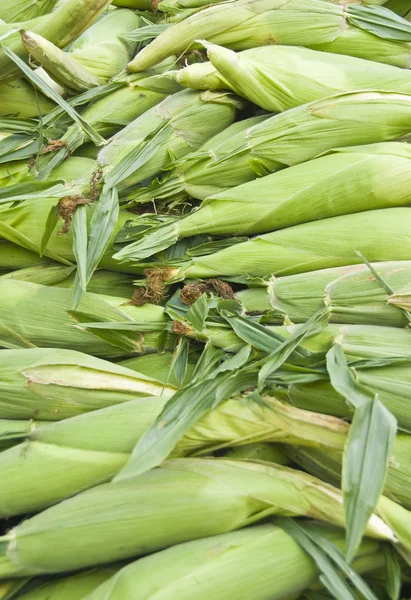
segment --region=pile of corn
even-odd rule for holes
[[[0,0],[0,600],[402,600],[411,594],[411,0]]]

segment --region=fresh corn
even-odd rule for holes
[[[164,352],[160,353],[155,353],[147,354],[119,361],[119,364],[128,368],[128,369],[135,370],[148,376],[152,377],[161,382],[177,386],[177,381],[172,366],[174,354],[170,352]],[[193,358],[191,363],[189,356],[189,361],[187,365],[185,377],[182,384],[185,385],[191,380],[195,368],[196,360]]]
[[[88,600],[148,600],[156,596],[165,600],[187,600],[194,597],[199,600],[206,600],[211,597],[226,600],[234,598],[246,598],[250,600],[277,600],[296,597],[317,580],[318,570],[312,558],[282,529],[274,524],[265,524],[238,531],[189,542],[162,551],[134,562],[125,567],[90,594]],[[376,541],[364,540],[353,563],[353,568],[362,573],[385,565],[384,552]],[[332,541],[341,551],[344,547],[343,538],[338,530],[311,523],[309,529]]]
[[[40,258],[38,254],[20,246],[8,241],[8,240],[0,238],[0,272],[6,271],[7,272],[16,269],[32,267],[41,264],[45,264],[50,261]]]
[[[21,22],[17,26],[13,23],[9,25],[0,25],[0,36],[5,36],[2,43],[24,60],[28,60],[28,55],[23,45],[19,31],[21,29],[26,29],[43,36],[61,48],[66,47],[82,33],[93,23],[109,4],[109,0],[63,0],[54,11],[41,17]],[[0,80],[10,80],[16,78],[20,72],[18,66],[1,50],[0,55]]]
[[[168,269],[167,276],[170,281],[174,279],[238,276],[250,275],[257,277],[272,275],[280,276],[306,272],[333,267],[349,265],[362,262],[356,251],[360,251],[370,262],[401,260],[411,260],[411,210],[407,208],[393,208],[363,212],[310,222],[263,235],[235,245],[209,255],[195,257],[182,266]]]
[[[344,518],[341,492],[306,474],[271,463],[254,463],[214,459],[184,459],[167,460],[159,467],[137,477],[103,485],[84,492],[26,520],[1,538],[0,578],[45,573],[62,572],[149,553],[182,542],[227,532],[246,526],[270,515],[307,516],[343,526]],[[368,524],[366,534],[381,539],[395,540],[395,533],[374,513]],[[385,519],[393,521],[397,527],[396,519],[401,507],[383,497],[380,503]],[[409,518],[407,511],[401,512],[404,528]]]
[[[20,22],[29,19],[33,19],[35,18],[51,12],[57,3],[57,0],[3,0],[0,7],[0,19],[8,23],[13,22]]]
[[[324,50],[361,57],[370,60],[385,62],[406,68],[410,67],[410,44],[393,42],[387,39],[378,38],[364,30],[372,26],[373,16],[372,11],[364,17],[364,29],[351,25],[350,10],[334,4],[316,0],[237,0],[233,2],[222,3],[200,11],[167,29],[148,45],[139,52],[129,66],[130,71],[139,71],[148,68],[172,54],[179,54],[196,47],[194,43],[200,38],[238,50],[276,44],[295,46],[319,47]],[[382,16],[381,21],[389,21],[388,16]]]
[[[153,424],[168,400],[167,395],[155,397],[141,398],[58,422],[41,425],[23,422],[18,428],[12,421],[7,432],[7,440],[20,439],[26,436],[27,440],[0,453],[0,475],[4,484],[0,493],[0,517],[4,518],[19,514],[32,513],[96,485],[109,481],[128,461],[135,446],[142,436]],[[228,400],[214,410],[209,412],[185,434],[172,453],[172,457],[209,452],[229,446],[240,448],[252,441],[261,441],[324,447],[342,451],[349,427],[343,421],[297,409],[267,396],[265,406],[261,407],[250,399]]]
[[[239,292],[235,295],[243,304],[247,311],[275,311],[272,319],[275,323],[286,317],[296,324],[306,321],[318,310],[327,307],[330,323],[339,323],[374,325],[388,325],[394,327],[405,327],[408,322],[406,315],[398,308],[399,298],[403,298],[403,288],[411,279],[411,261],[396,261],[373,264],[372,267],[395,292],[392,296],[383,287],[372,275],[366,265],[354,265],[334,268],[278,278],[274,277],[267,282],[267,287],[254,287]]]
[[[113,296],[101,296],[91,293],[84,293],[77,310],[92,320],[132,323],[139,323],[144,333],[136,332],[129,337],[130,348],[126,349],[112,341],[108,334],[102,337],[95,335],[89,330],[82,330],[80,325],[69,316],[73,295],[73,289],[46,286],[8,278],[0,279],[0,346],[8,348],[53,347],[77,350],[103,357],[119,357],[134,351],[140,353],[157,350],[158,339],[167,322],[162,307],[149,304],[140,307],[132,305],[127,299]]]
[[[145,202],[157,199],[173,200],[175,196],[190,196],[203,200],[208,197],[284,167],[295,165],[313,158],[330,149],[361,144],[368,144],[400,138],[410,133],[411,96],[379,92],[358,92],[335,96],[295,108],[270,118],[266,116],[255,117],[236,123],[210,140],[196,152],[186,157],[182,165],[177,166],[164,181],[155,181],[149,186],[130,195],[131,203]]]
[[[55,106],[54,102],[50,100],[40,92],[36,92],[29,83],[22,79],[17,79],[10,82],[0,84],[0,116],[14,116],[23,118],[34,117],[45,114],[52,110]]]
[[[410,452],[411,454],[411,436],[407,434],[398,434],[395,439],[393,453],[389,461],[389,466],[385,483],[384,493],[389,497],[398,502],[407,509],[411,509],[410,491],[411,483]],[[301,466],[308,472],[333,485],[340,486],[342,459],[343,457],[341,452],[327,450],[300,446],[290,446],[284,447],[284,452],[295,462]]]
[[[29,31],[21,32],[23,44],[30,56],[40,63],[49,75],[64,88],[75,90],[80,92],[103,84],[116,75],[124,68],[134,52],[135,45],[122,42],[121,36],[137,28],[140,21],[138,16],[130,10],[116,10],[108,13],[85,32],[71,45],[69,52],[62,51],[54,44],[45,38]]]
[[[31,348],[22,350],[3,350],[0,375],[0,386],[1,394],[0,419],[37,419],[51,421],[57,421],[130,400],[139,396],[158,395],[171,396],[176,389],[172,386],[161,383],[152,378],[115,364],[78,352],[69,350]]]
[[[396,206],[408,206],[411,202],[411,149],[408,144],[392,142],[352,147],[330,152],[326,155],[208,197],[199,209],[178,220],[140,234],[136,240],[115,255],[118,259],[139,260],[146,258],[174,244],[180,239],[203,234],[218,235],[250,235],[273,231],[312,221],[369,210],[389,208]],[[245,221],[244,212],[250,215]]]
[[[198,148],[211,137],[231,124],[236,115],[237,110],[243,103],[230,94],[209,92],[200,93],[187,90],[183,91],[170,96],[135,120],[111,139],[109,144],[99,151],[98,161],[108,186],[118,185],[122,188],[134,185],[154,176],[169,166],[172,157],[180,159],[191,151]]]
[[[407,93],[411,93],[411,71],[357,58],[302,48],[272,45],[236,53],[226,48],[213,44],[207,43],[208,57],[212,63],[193,64],[170,75],[184,86],[196,89],[230,89],[268,111],[279,112],[336,94],[355,91],[374,90]]]
[[[109,565],[59,578],[48,579],[42,578],[34,578],[21,590],[16,599],[21,600],[83,600],[96,589],[116,574],[120,567]]]

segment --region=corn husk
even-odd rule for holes
[[[389,0],[386,7],[387,8],[393,11],[407,20],[411,21],[411,8],[409,4],[408,0]]]
[[[178,386],[173,367],[174,354],[170,352],[157,353],[147,354],[119,361],[118,363],[130,369],[154,378],[159,381]],[[187,364],[185,377],[182,385],[188,384],[192,377],[196,363],[196,357],[191,358],[190,355]]]
[[[81,92],[96,86],[102,85],[121,71],[134,53],[135,45],[123,43],[121,36],[137,28],[140,21],[138,16],[131,11],[126,10],[110,11],[81,35],[71,46],[69,52],[62,51],[54,44],[42,36],[29,31],[21,31],[23,45],[32,58],[36,60],[54,80],[64,88],[70,89]]]
[[[305,48],[272,45],[236,53],[226,48],[213,44],[207,43],[208,56],[215,70],[207,63],[191,65],[171,75],[184,86],[200,89],[210,85],[214,89],[230,89],[268,111],[279,112],[332,95],[357,90],[375,90],[405,93],[411,93],[411,71],[357,58],[312,50]]]
[[[312,558],[282,529],[273,524],[266,524],[242,530],[185,543],[141,559],[125,567],[91,594],[89,600],[122,600],[126,597],[130,600],[147,600],[156,595],[166,600],[197,598],[203,600],[213,596],[221,600],[244,597],[250,600],[274,600],[298,595],[317,579],[318,571]],[[384,554],[375,541],[367,540],[362,544],[352,567],[360,572],[384,565]],[[342,551],[345,543],[339,531],[317,524],[312,526],[311,531],[319,533],[334,543]],[[359,556],[366,562],[358,561]]]
[[[23,268],[27,268],[41,264],[45,264],[49,262],[47,259],[41,258],[36,253],[15,244],[5,239],[0,239],[0,270],[4,272],[8,272],[15,269]]]
[[[373,276],[366,265],[353,265],[346,267],[329,269],[285,277],[273,278],[267,283],[267,288],[261,287],[249,288],[235,294],[247,311],[275,311],[272,319],[275,323],[286,317],[296,324],[306,321],[317,311],[327,306],[329,322],[375,325],[387,325],[395,327],[404,327],[409,322],[403,312],[396,307],[399,297],[403,298],[403,287],[411,278],[411,263],[407,261],[392,262],[373,264],[373,268],[393,290],[398,290],[391,296]]]
[[[24,587],[17,597],[18,599],[25,600],[82,600],[90,594],[101,585],[115,575],[121,566],[111,566],[110,565],[58,578],[36,578],[32,580]]]
[[[409,44],[390,41],[381,37],[377,40],[369,32],[350,24],[350,13],[341,6],[320,1],[290,0],[286,3],[282,0],[237,0],[233,3],[222,3],[200,11],[167,29],[147,46],[141,50],[129,65],[130,71],[138,71],[146,69],[172,54],[179,54],[196,47],[194,43],[200,38],[238,51],[259,46],[266,46],[271,43],[284,45],[314,47],[321,45],[329,51],[355,56],[369,60],[388,62],[397,66],[408,68],[410,64],[410,49]],[[365,22],[372,23],[373,14],[365,16]]]
[[[46,114],[53,109],[55,105],[53,101],[49,99],[40,92],[36,92],[31,85],[21,78],[10,82],[0,84],[0,116],[14,116],[24,118],[33,117]]]
[[[249,463],[242,461],[185,458],[165,461],[162,466],[137,477],[103,485],[84,492],[26,520],[1,538],[0,577],[20,576],[43,573],[62,572],[149,553],[181,542],[232,531],[274,514],[291,516],[308,515],[340,526],[344,524],[342,496],[338,490],[308,475],[271,463]],[[394,540],[393,531],[376,515],[372,515],[365,534],[378,538]],[[398,506],[384,498],[382,506],[386,518],[395,522]],[[400,528],[401,534],[408,518],[405,510],[405,520]]]
[[[66,47],[90,26],[99,16],[109,4],[109,0],[67,0],[61,4],[52,12],[42,17],[24,21],[17,24],[4,25],[0,24],[0,35],[5,35],[4,44],[22,59],[28,61],[28,55],[23,45],[19,31],[21,29],[26,29],[43,36],[60,48]],[[0,80],[11,80],[20,75],[19,67],[1,51],[0,58]]]
[[[396,291],[388,297],[388,302],[390,306],[393,306],[407,311],[411,311],[411,286],[409,282],[411,277],[408,277],[408,281],[406,285],[400,289]]]
[[[284,452],[281,445],[261,442],[249,444],[242,446],[230,448],[224,455],[225,458],[231,460],[235,459],[240,460],[256,460],[270,462],[286,466],[290,466],[290,461],[288,457]]]
[[[390,458],[384,490],[385,494],[409,510],[411,507],[410,495],[411,479],[410,459],[411,447],[411,437],[407,434],[399,434],[395,437],[393,452]],[[321,479],[339,487],[340,485],[342,461],[343,457],[342,452],[298,446],[289,445],[284,448],[284,452],[295,462],[301,466],[308,472]]]
[[[411,150],[408,144],[389,142],[378,144],[352,147],[330,152],[326,155],[208,197],[199,208],[183,218],[140,234],[138,239],[117,253],[117,259],[140,260],[146,258],[174,244],[180,239],[200,234],[241,236],[274,231],[307,222],[363,211],[410,205],[411,198]],[[244,219],[245,212],[250,216]]]
[[[410,133],[409,116],[411,109],[411,97],[405,95],[377,92],[360,92],[340,95],[301,106],[270,118],[266,116],[256,117],[235,123],[227,130],[227,134],[221,133],[201,147],[197,152],[187,157],[181,166],[177,166],[164,181],[156,182],[142,190],[138,190],[130,196],[133,203],[162,199],[171,200],[176,196],[187,195],[203,200],[218,193],[279,169],[297,164],[313,158],[332,148],[372,143],[399,138]]]
[[[15,515],[38,511],[96,485],[109,481],[127,463],[134,448],[144,433],[152,426],[166,404],[168,397],[164,396],[142,398],[54,423],[43,424],[25,423],[18,428],[11,423],[4,435],[4,440],[28,438],[23,442],[0,453],[0,473],[4,485],[0,493],[0,517],[5,518]],[[270,442],[323,447],[340,450],[344,447],[349,426],[342,421],[295,408],[267,396],[265,406],[261,407],[251,400],[245,397],[240,400],[228,400],[214,410],[210,411],[185,434],[172,453],[173,457],[202,454],[230,446],[241,448],[251,442]],[[242,458],[267,460],[267,450],[264,458],[260,455],[252,456],[249,449],[244,449]]]
[[[8,23],[13,22],[20,22],[28,19],[32,19],[51,12],[57,3],[57,0],[3,0],[0,7],[0,19]]]
[[[107,335],[100,338],[89,330],[85,330],[66,312],[71,310],[73,295],[73,289],[44,286],[6,277],[0,280],[0,345],[7,348],[54,347],[82,351],[102,357],[117,357],[126,355],[133,351],[130,346],[128,350],[118,346]],[[138,322],[144,332],[130,338],[130,343],[135,352],[140,353],[157,350],[158,339],[166,324],[163,307],[147,304],[140,307],[134,306],[125,298],[85,293],[76,310],[85,314],[93,321]]]
[[[191,151],[195,150],[215,134],[225,129],[234,120],[237,108],[242,106],[231,94],[210,92],[202,93],[185,90],[167,98],[157,106],[152,108],[113,137],[108,145],[99,152],[98,162],[103,171],[107,185],[119,184],[123,187],[129,187],[154,176],[169,166],[171,156],[180,159]]]
[[[139,396],[158,395],[171,396],[175,390],[174,386],[164,384],[137,372],[79,352],[63,349],[41,348],[32,348],[21,350],[3,350],[0,377],[1,400],[0,411],[0,419],[32,419],[48,421],[57,421],[130,400]]]
[[[393,208],[369,211],[310,222],[260,236],[208,255],[193,258],[185,267],[170,270],[169,276],[177,278],[194,278],[249,275],[256,277],[263,277],[269,275],[283,276],[334,267],[361,263],[361,258],[356,254],[356,250],[360,252],[371,262],[401,260],[411,260],[411,212],[409,208]]]

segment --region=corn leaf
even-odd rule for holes
[[[77,265],[77,269],[75,283],[73,299],[73,309],[77,306],[81,298],[82,293],[86,291],[87,283],[87,278],[86,274],[87,270],[87,222],[86,205],[79,205],[74,212],[72,221],[73,239],[73,251]]]
[[[384,546],[384,550],[386,562],[386,569],[385,586],[390,600],[399,600],[401,587],[401,567],[398,555],[391,546]]]
[[[40,256],[43,256],[51,236],[58,222],[59,218],[58,208],[56,204],[51,209],[47,217],[44,232],[40,243],[40,247],[39,252]]]
[[[348,22],[379,37],[387,40],[407,42],[411,42],[411,23],[401,17],[387,8],[380,6],[367,7],[363,6],[351,5],[348,8]]]
[[[137,331],[128,331],[124,333],[120,330],[107,327],[102,329],[95,327],[90,327],[90,323],[94,321],[104,323],[104,319],[100,318],[96,319],[96,316],[81,312],[79,311],[71,310],[67,313],[80,324],[79,327],[84,328],[85,331],[92,333],[97,337],[112,345],[121,349],[129,353],[142,352],[142,343],[144,339],[143,335]]]

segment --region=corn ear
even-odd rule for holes
[[[230,89],[268,111],[279,112],[329,96],[355,90],[375,90],[404,93],[408,94],[411,90],[411,71],[357,58],[302,48],[272,45],[236,53],[226,48],[213,44],[207,43],[208,56],[216,71],[207,63],[200,65],[191,65],[172,75],[180,83],[188,87],[203,89],[203,85],[212,84],[214,89]]]
[[[3,350],[0,377],[1,400],[0,411],[0,419],[37,419],[51,421],[57,421],[130,400],[137,396],[158,395],[171,396],[176,389],[172,386],[163,384],[151,378],[121,366],[78,352],[69,350],[31,348],[22,350]]]
[[[109,144],[100,151],[98,160],[108,186],[121,184],[121,187],[129,187],[155,175],[168,167],[171,161],[170,156],[180,159],[191,151],[197,149],[208,139],[231,124],[235,117],[237,108],[242,106],[231,94],[209,92],[201,93],[185,90],[168,97],[158,105],[135,120],[111,139]]]
[[[46,97],[40,91],[36,92],[30,84],[21,78],[10,82],[0,84],[0,116],[14,116],[24,118],[37,116],[46,114],[52,110],[55,106],[54,102]]]
[[[51,12],[57,3],[57,0],[3,0],[0,7],[0,19],[8,23],[15,22],[20,22],[38,17]]]
[[[130,600],[147,600],[155,594],[160,594],[164,600],[171,600],[178,597],[184,600],[194,596],[200,600],[214,596],[222,600],[245,597],[249,600],[275,600],[297,596],[317,579],[318,571],[313,560],[285,531],[274,524],[266,524],[238,531],[189,542],[162,551],[134,562],[126,566],[92,593],[89,600],[120,600],[126,597]],[[384,554],[378,543],[366,539],[362,544],[352,567],[364,573],[371,564],[384,566]],[[343,536],[337,530],[316,524],[309,524],[311,531],[316,532],[330,540],[342,551],[344,546]],[[366,567],[360,568],[359,557],[368,558]]]
[[[376,210],[341,216],[303,224],[260,236],[235,245],[210,255],[193,258],[187,266],[171,270],[170,277],[183,278],[234,276],[249,274],[255,277],[262,277],[273,274],[279,276],[307,272],[319,269],[356,264],[362,261],[355,251],[359,251],[371,262],[411,259],[411,212],[409,208],[394,208],[388,209]]]
[[[185,458],[168,460],[161,466],[135,478],[98,486],[63,502],[25,521],[1,538],[0,577],[20,576],[43,573],[62,572],[149,553],[171,545],[240,528],[273,514],[292,516],[308,515],[340,526],[344,524],[342,496],[338,490],[308,475],[271,463],[249,463],[242,461]],[[377,516],[373,515],[368,524],[366,534],[377,538],[394,540],[393,531]],[[389,504],[385,510],[387,518],[393,518],[397,506]],[[158,526],[153,528],[153,518]]]
[[[396,43],[384,38],[376,40],[369,32],[350,24],[350,11],[338,5],[319,1],[291,0],[237,0],[233,3],[221,3],[199,11],[168,28],[147,46],[141,50],[129,65],[130,71],[140,71],[148,68],[172,54],[179,54],[196,47],[195,42],[202,38],[214,43],[229,47],[237,51],[271,44],[295,46],[316,47],[321,46],[332,52],[348,54],[369,60],[388,62],[397,66],[409,68],[410,62],[410,45],[406,43]],[[363,18],[369,25],[373,20],[372,11]]]
[[[130,195],[132,203],[151,201],[155,199],[173,199],[175,194],[185,194],[202,200],[225,190],[255,179],[259,176],[309,160],[332,148],[368,144],[400,138],[410,133],[411,96],[372,91],[344,94],[310,103],[271,117],[256,117],[235,123],[227,130],[211,139],[196,152],[188,156],[181,166],[177,166],[164,181],[157,182]]]
[[[173,364],[174,354],[170,352],[164,352],[160,353],[143,355],[123,360],[118,363],[130,369],[154,378],[159,381],[173,385],[177,385],[177,381],[174,373]],[[187,363],[186,374],[182,385],[188,384],[192,377],[195,368],[196,360],[193,358],[191,363],[189,356],[189,362]]]
[[[403,312],[396,307],[398,299],[403,293],[402,288],[411,278],[411,261],[396,261],[372,264],[373,268],[396,293],[390,296],[382,286],[371,274],[366,265],[353,265],[328,269],[283,277],[274,277],[267,283],[267,287],[248,288],[235,294],[247,311],[257,311],[261,312],[274,310],[273,321],[281,320],[286,317],[296,324],[307,320],[317,311],[327,306],[330,323],[339,323],[373,325],[387,325],[395,327],[403,327],[407,325],[407,319]]]
[[[0,238],[0,270],[8,272],[15,269],[27,268],[41,264],[46,264],[48,263],[47,259],[40,258],[38,254],[20,246],[8,241],[8,240]]]

